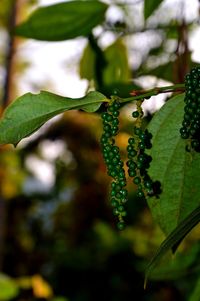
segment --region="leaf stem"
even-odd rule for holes
[[[120,102],[129,102],[146,98],[151,98],[149,97],[157,95],[161,93],[178,92],[184,92],[185,90],[185,84],[175,84],[175,85],[160,87],[156,87],[152,89],[148,90],[134,90],[129,94],[134,95],[131,97],[120,99]]]

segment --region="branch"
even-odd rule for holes
[[[175,84],[175,85],[160,87],[156,87],[152,89],[148,90],[134,90],[129,93],[134,96],[132,97],[121,99],[120,98],[120,102],[129,102],[137,100],[145,99],[146,98],[150,98],[151,96],[155,96],[161,93],[178,92],[184,92],[185,90],[185,84]]]

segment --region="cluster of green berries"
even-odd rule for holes
[[[184,102],[185,102],[184,112],[184,116],[181,129],[180,130],[181,137],[188,140],[188,145],[187,143],[186,149],[187,151],[191,151],[192,149],[198,152],[200,152],[200,67],[196,67],[192,69],[190,73],[185,76],[185,86],[186,90]]]
[[[103,133],[101,139],[101,144],[103,156],[107,167],[108,175],[112,177],[113,179],[111,186],[110,194],[111,204],[113,208],[113,214],[118,217],[118,221],[117,226],[119,230],[124,230],[125,226],[124,218],[127,214],[126,210],[125,205],[127,201],[127,197],[128,193],[126,188],[126,179],[123,161],[121,159],[119,147],[115,145],[115,137],[118,132],[118,126],[119,122],[118,118],[119,114],[120,104],[118,101],[114,101],[108,108],[107,112],[102,112],[101,116],[103,124]]]
[[[143,131],[141,128],[135,126],[134,129],[134,137],[129,138],[128,143],[127,149],[128,155],[128,162],[127,160],[128,172],[129,176],[133,178],[133,183],[137,185],[138,186],[137,195],[139,197],[145,197],[148,195],[152,195],[153,193],[153,182],[150,178],[147,172],[148,168],[150,167],[150,163],[152,159],[151,156],[147,155],[145,152],[146,149],[150,149],[151,147],[151,140],[152,136],[148,131],[148,130]]]
[[[119,147],[115,145],[115,137],[118,133],[119,128],[118,127],[119,122],[118,118],[119,114],[120,104],[116,99],[108,107],[107,112],[103,112],[101,116],[103,124],[103,133],[101,139],[101,144],[104,160],[107,166],[108,175],[113,178],[111,185],[110,196],[111,204],[113,208],[113,214],[118,217],[118,221],[117,226],[119,230],[123,230],[125,226],[124,218],[127,214],[125,205],[126,205],[128,194],[126,187],[126,177],[124,168],[124,164],[121,158]],[[132,112],[132,116],[136,119],[136,125],[134,128],[134,137],[130,137],[128,141],[127,151],[128,155],[128,161],[126,162],[129,176],[133,178],[133,182],[138,186],[137,195],[140,197],[144,197],[154,195],[153,182],[150,178],[147,172],[152,158],[144,152],[152,147],[151,142],[152,135],[146,130],[142,130],[140,126],[141,124],[143,113],[141,106],[142,101],[139,102],[137,102],[137,111]]]
[[[134,137],[129,138],[128,143],[127,149],[128,155],[128,159],[127,163],[129,176],[133,178],[133,183],[137,185],[138,189],[137,190],[137,197],[145,197],[148,195],[154,195],[153,188],[153,182],[150,178],[147,171],[150,166],[150,163],[152,160],[151,156],[147,155],[145,152],[146,149],[150,149],[152,146],[151,141],[152,135],[147,130],[142,130],[141,126],[141,121],[143,113],[141,106],[141,102],[137,102],[137,110],[132,113],[132,117],[136,119],[136,123],[135,121],[136,126],[134,126]]]

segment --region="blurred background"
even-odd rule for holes
[[[107,175],[100,149],[101,123],[99,113],[89,114],[77,111],[70,111],[55,118],[42,127],[37,133],[21,142],[16,149],[11,145],[1,146],[0,153],[0,301],[8,300],[93,301],[103,300],[118,301],[126,300],[171,301],[200,301],[199,254],[198,231],[194,229],[182,245],[182,249],[173,261],[168,254],[152,274],[147,289],[143,289],[145,267],[164,238],[163,233],[153,221],[146,202],[136,197],[134,184],[130,181],[128,185],[129,193],[127,227],[121,234],[117,231],[108,198],[110,180]],[[0,0],[0,97],[1,113],[14,99],[27,92],[37,93],[41,90],[46,90],[72,98],[81,97],[91,90],[96,89],[108,96],[115,94],[124,97],[129,97],[131,90],[138,88],[152,88],[156,86],[183,82],[185,74],[193,67],[200,63],[200,39],[199,20],[200,4],[198,0],[164,0],[145,20],[143,14],[144,0],[109,0],[104,2],[109,4],[104,23],[96,27],[88,38],[79,38],[62,42],[44,42],[28,39],[23,39],[12,35],[15,25],[26,19],[37,6],[65,2],[60,0]],[[132,133],[134,120],[130,117],[135,105],[129,104],[122,108],[120,119],[120,132],[117,141],[125,160],[127,140]],[[170,95],[166,94],[144,102],[145,113],[143,127],[147,125],[155,111],[162,106]]]

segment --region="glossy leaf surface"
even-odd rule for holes
[[[160,180],[162,192],[158,198],[155,197],[149,198],[148,203],[154,218],[166,235],[172,232],[180,223],[186,217],[195,209],[200,205],[200,174],[197,166],[200,166],[200,154],[193,152],[189,153],[185,151],[186,141],[180,138],[180,134],[179,131],[183,117],[184,107],[184,94],[173,97],[165,104],[160,111],[155,114],[148,127],[153,136],[152,143],[153,146],[150,152],[153,159],[150,166],[149,173],[153,180]]]
[[[68,98],[44,91],[39,94],[34,94],[28,93],[22,96],[15,101],[6,109],[2,118],[0,122],[0,143],[2,144],[11,143],[15,145],[22,139],[30,135],[43,125],[47,121],[53,117],[59,114],[68,110],[77,109],[81,109],[87,112],[95,112],[100,106],[103,101],[108,101],[104,95],[98,92],[92,92],[88,93],[85,97],[77,99]]]
[[[88,36],[91,32],[94,27],[103,22],[106,10],[108,6],[104,3],[97,1],[68,1],[70,2],[58,3],[53,5],[41,7],[35,10],[26,21],[16,27],[15,34],[21,36],[34,39],[48,41],[59,41],[71,39],[81,36]]]

